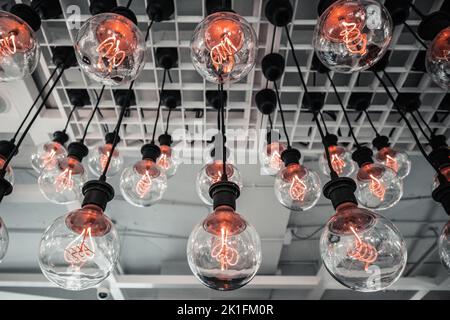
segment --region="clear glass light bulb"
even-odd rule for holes
[[[385,53],[392,39],[393,25],[392,20],[387,10],[380,2],[373,0],[341,0],[335,2],[323,12],[318,21],[313,36],[313,45],[317,56],[325,66],[334,71],[347,73],[365,70],[375,64]]]
[[[392,222],[380,215],[365,209],[357,207],[355,203],[342,203],[336,210],[336,214],[331,217],[325,227],[320,240],[320,250],[323,263],[333,278],[346,287],[356,291],[369,292],[379,291],[385,289],[395,282],[401,275],[406,265],[407,259],[407,250],[405,242],[399,231]]]
[[[450,27],[447,27],[440,32],[435,38],[429,46],[427,51],[426,58],[425,62],[427,71],[435,83],[441,87],[445,90],[450,90]]]
[[[187,246],[187,254],[188,262],[192,272],[201,283],[210,288],[217,290],[225,291],[237,289],[247,284],[256,275],[261,263],[261,244],[259,236],[254,227],[245,220],[229,206],[219,206],[204,220],[195,227],[189,238]]]
[[[442,231],[438,242],[439,251],[439,255],[442,263],[449,272],[450,272],[450,222],[447,222]]]
[[[2,262],[7,252],[9,244],[9,236],[7,228],[2,218],[0,218],[0,263]]]
[[[67,156],[67,152],[65,147],[59,143],[55,141],[49,141],[51,142],[44,143],[39,145],[31,156],[31,163],[32,167],[36,172],[40,173],[43,168],[47,166],[55,166],[58,161],[56,160]]]
[[[359,170],[356,177],[357,189],[355,193],[359,203],[363,206],[370,209],[384,210],[392,207],[399,202],[403,194],[403,183],[393,170],[386,166],[375,163],[373,164],[369,163],[362,166]]]
[[[57,159],[55,163],[50,163],[42,170],[38,180],[38,185],[41,192],[45,198],[52,202],[59,204],[66,204],[81,200],[82,196],[82,187],[87,180],[87,174],[82,164],[75,158],[69,156]]]
[[[199,172],[197,176],[196,183],[196,190],[198,195],[203,202],[208,205],[212,205],[213,201],[209,194],[209,190],[212,184],[220,181],[222,177],[223,171],[223,162],[220,160],[213,160],[213,161],[205,165]],[[238,185],[241,190],[243,186],[242,177],[238,169],[234,165],[227,162],[226,165],[226,169],[227,177],[228,181],[233,182]]]
[[[287,208],[296,211],[305,211],[311,208],[316,204],[320,197],[321,191],[321,184],[320,179],[317,173],[306,168],[297,163],[292,163],[282,169],[276,177],[274,184],[274,191],[277,198],[280,203]]]
[[[161,154],[157,160],[157,165],[164,171],[167,178],[174,176],[177,170],[180,163],[181,163],[180,159],[176,156],[174,150],[170,146],[164,145],[160,145]]]
[[[94,175],[99,176],[103,173],[105,167],[112,150],[112,144],[107,143],[98,146],[92,150],[89,154],[88,164],[89,168]],[[107,177],[111,177],[117,174],[122,168],[123,163],[123,159],[117,147],[116,147],[110,162],[107,173]]]
[[[203,21],[198,24],[195,30],[190,44],[191,48],[191,58],[195,68],[206,80],[217,83],[231,82],[235,82],[240,80],[248,74],[255,64],[256,58],[257,41],[255,32],[250,24],[238,14],[231,12],[218,12],[207,16]]]
[[[447,180],[448,181],[450,182],[450,165],[446,166],[444,166],[439,169],[440,171]],[[434,177],[432,186],[432,190],[435,190],[440,184],[437,173]]]
[[[40,54],[39,45],[34,31],[25,21],[13,14],[5,11],[0,11],[0,81],[11,81],[21,79],[31,74],[35,69],[38,63]]]
[[[151,205],[158,201],[162,198],[164,193],[167,188],[167,178],[163,170],[153,161],[149,159],[144,159],[134,164],[133,166],[125,168],[121,175],[120,184],[120,189],[122,194],[126,201],[133,205],[140,207],[146,207]]]
[[[350,153],[344,148],[340,146],[329,146],[328,148],[333,169],[340,177],[348,177],[354,172],[355,168],[355,164],[351,157],[351,153]],[[319,156],[319,166],[321,170],[324,175],[329,176],[330,174],[327,158],[325,151],[320,158]]]
[[[82,290],[92,288],[107,278],[113,269],[119,257],[119,242],[117,232],[113,224],[100,207],[93,205],[86,205],[82,208],[72,211],[65,215],[56,219],[46,230],[41,238],[39,250],[39,265],[44,275],[53,283],[65,289],[72,290]]]
[[[12,185],[14,185],[14,173],[12,168],[9,164],[6,170],[4,178]],[[0,155],[0,168],[4,169],[3,168],[5,163],[6,163],[6,159],[4,156]]]
[[[267,144],[262,148],[260,156],[261,156],[261,161],[263,168],[264,172],[270,175],[276,175],[284,165],[281,156],[282,152],[287,149],[286,144],[278,141],[274,141],[273,143]]]
[[[411,162],[407,153],[395,150],[389,147],[384,147],[376,153],[375,158],[376,162],[388,167],[394,171],[400,179],[404,178],[410,173],[411,167]]]
[[[80,29],[77,35],[75,45],[75,51],[78,62],[81,68],[91,79],[104,85],[123,85],[136,79],[143,67],[145,62],[145,45],[144,38],[138,27],[129,19],[121,15],[113,13],[102,13],[92,17],[85,22]]]

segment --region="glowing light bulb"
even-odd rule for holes
[[[287,148],[285,144],[278,141],[276,141],[269,144],[262,148],[262,151],[260,155],[262,164],[262,168],[264,172],[270,175],[276,175],[283,166],[283,162],[281,158],[281,153]]]
[[[351,154],[344,148],[340,146],[334,145],[330,145],[328,149],[333,170],[341,177],[347,177],[351,176],[355,169],[355,164],[351,158]],[[329,168],[325,151],[319,159],[319,166],[323,174],[329,176]]]
[[[237,14],[232,12],[216,12],[206,17],[196,28],[191,43],[191,57],[196,70],[209,81],[219,83],[240,81],[252,69],[255,63],[256,55],[256,33],[247,21]]]
[[[89,168],[94,175],[99,176],[102,174],[105,168],[112,151],[112,143],[106,143],[100,145],[95,148],[89,154],[88,164]],[[107,174],[108,178],[113,176],[120,172],[123,164],[123,159],[121,154],[117,146],[115,149],[108,168]]]
[[[106,69],[110,74],[113,70],[113,68],[117,68],[122,64],[126,57],[126,52],[120,49],[120,39],[117,39],[116,33],[107,38],[100,43],[96,50],[99,54],[99,58],[97,64],[100,69]],[[106,63],[103,61],[106,60]]]
[[[375,160],[379,163],[384,165],[396,172],[397,176],[401,179],[405,178],[410,172],[411,168],[411,162],[408,156],[405,152],[397,151],[392,148],[388,147],[384,147],[377,152],[375,156]]]
[[[152,183],[152,179],[147,169],[145,172],[140,179],[136,185],[136,192],[139,196],[140,198],[144,198],[148,193],[151,189]]]
[[[0,38],[0,58],[6,57],[12,55],[16,53],[16,48],[15,39],[16,35],[12,32],[11,34]]]
[[[438,33],[438,34],[429,46],[427,51],[426,58],[425,62],[427,71],[430,75],[434,82],[445,90],[450,90],[450,27],[447,27]]]
[[[174,176],[176,172],[181,161],[180,160],[176,155],[173,148],[167,145],[160,145],[161,154],[159,158],[157,160],[157,164],[161,169],[165,171],[167,178]]]
[[[372,292],[386,289],[400,277],[406,265],[407,257],[406,244],[398,229],[388,220],[382,216],[363,208],[359,208],[355,203],[348,202],[339,205],[336,210],[336,214],[331,217],[327,223],[321,236],[320,243],[321,256],[326,268],[338,282],[350,289],[365,292]]]
[[[386,191],[386,188],[383,183],[372,174],[369,174],[370,180],[369,188],[373,194],[374,195],[380,199],[381,202],[382,200],[383,202]]]
[[[305,183],[297,176],[299,175],[294,175],[289,189],[289,193],[292,199],[298,201],[303,202],[305,198],[307,187]]]
[[[259,237],[255,229],[229,206],[223,205],[218,207],[205,219],[196,226],[190,235],[187,246],[187,255],[190,268],[196,277],[205,285],[213,289],[225,291],[237,289],[248,283],[254,276],[258,270],[261,263],[261,245]]]
[[[367,69],[378,61],[385,53],[391,41],[392,37],[393,25],[391,17],[385,7],[377,1],[371,0],[343,0],[335,2],[326,9],[320,17],[316,26],[313,36],[313,44],[316,54],[324,65],[334,71],[341,72],[350,72],[361,71]]]

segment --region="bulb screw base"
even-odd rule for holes
[[[53,133],[53,137],[52,141],[56,142],[62,145],[64,145],[69,139],[69,137],[66,132],[62,131],[56,131]]]
[[[352,154],[352,159],[357,163],[360,168],[365,164],[374,162],[372,156],[373,158],[373,152],[370,148],[366,147],[358,147]]]
[[[213,200],[213,208],[215,209],[220,206],[224,205],[232,207],[234,211],[236,208],[236,200],[240,194],[240,190],[238,185],[232,182],[228,181],[220,181],[215,183],[210,187],[209,192],[210,196]]]
[[[15,5],[11,7],[10,12],[20,18],[24,21],[36,32],[40,29],[41,24],[41,20],[37,12],[31,7],[27,5],[23,4],[15,4]]]
[[[271,0],[266,3],[265,9],[265,15],[271,24],[277,27],[283,27],[290,23],[292,19],[293,15],[293,8],[289,1],[290,0]]]
[[[142,159],[149,159],[153,161],[154,162],[156,162],[159,156],[161,155],[161,151],[159,147],[153,143],[149,143],[151,144],[147,144],[143,145],[141,149]]]
[[[158,137],[158,141],[160,145],[171,146],[172,142],[173,144],[172,136],[169,134],[162,134]]]
[[[264,75],[267,80],[274,82],[280,79],[284,72],[285,66],[285,62],[284,57],[277,53],[270,53],[263,58],[261,63],[261,67]]]
[[[432,197],[434,201],[441,203],[445,210],[448,215],[450,215],[450,184],[448,181],[444,181],[444,183],[440,182],[442,183],[432,192]]]
[[[267,88],[268,89],[263,89],[257,92],[256,96],[255,97],[255,101],[258,109],[262,114],[267,115],[272,114],[275,110],[277,106],[277,99],[275,91]]]
[[[68,147],[68,157],[71,157],[76,159],[80,162],[82,162],[83,158],[87,156],[89,152],[89,150],[86,145],[80,142],[72,142]]]
[[[10,182],[5,179],[4,177],[0,176],[0,202],[2,201],[3,197],[8,195],[12,193],[13,189],[13,187]]]
[[[446,136],[442,135],[433,135],[430,140],[430,144],[433,150],[441,148],[448,147],[447,140]]]
[[[160,22],[165,20],[169,20],[172,15],[173,15],[174,11],[174,4],[173,0],[148,0],[147,13],[150,19],[156,22]]]
[[[323,186],[323,193],[326,198],[331,200],[332,204],[335,209],[343,203],[350,202],[358,204],[354,193],[356,189],[356,184],[353,179],[346,177],[340,177],[331,180]]]
[[[82,204],[84,206],[90,204],[96,205],[105,210],[107,203],[111,201],[114,197],[114,189],[111,185],[104,181],[96,180],[91,180],[84,184],[82,190],[84,197]]]
[[[17,155],[18,151],[16,149],[15,153],[14,151],[16,146],[15,145],[12,141],[5,140],[1,140],[3,141],[0,141],[0,155],[4,157],[5,159],[7,158],[14,152],[14,156]]]
[[[338,142],[338,137],[336,135],[332,134],[326,134],[323,140],[323,143],[325,147],[336,146]]]
[[[390,146],[389,139],[387,136],[381,135],[376,137],[372,140],[372,144],[378,151],[386,147],[388,147]]]
[[[133,11],[128,8],[121,6],[119,6],[112,9],[111,12],[116,14],[121,15],[126,18],[133,22],[136,26],[137,24],[137,18]]]
[[[105,143],[108,144],[113,144],[114,142],[115,137],[115,133],[113,132],[108,132],[105,136]],[[117,136],[117,142],[118,144],[121,140],[120,136],[118,134]]]
[[[290,165],[288,164],[298,163],[301,158],[301,154],[300,151],[294,148],[288,148],[281,153],[281,158],[286,166]]]

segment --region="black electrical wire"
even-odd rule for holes
[[[273,123],[272,119],[271,114],[268,114],[268,118],[271,131],[273,128]]]
[[[226,136],[225,114],[224,110],[225,108],[225,104],[223,98],[223,85],[224,84],[220,83],[218,84],[218,88],[220,99],[220,107],[218,111],[220,113],[221,117],[221,122],[222,144],[222,175],[221,180],[227,182],[228,178],[226,170],[226,140],[225,142]]]
[[[75,110],[76,110],[77,106],[73,106],[67,118],[67,120],[65,124],[64,129],[61,131],[66,132],[67,129],[71,119],[73,115]]]
[[[126,6],[126,8],[129,8],[131,5],[133,0],[129,0]]]
[[[300,68],[300,66],[296,56],[294,48],[289,32],[287,25],[285,25],[285,29],[288,41],[291,48],[293,58],[300,78],[306,95],[310,94],[308,92],[307,86]]]
[[[428,48],[427,44],[423,41],[409,25],[405,22],[404,21],[404,25],[417,41],[427,50]]]
[[[367,118],[369,123],[374,131],[377,137],[381,135],[379,133],[378,131],[374,125],[369,114],[365,108],[363,111],[365,113],[366,117]]]
[[[58,70],[58,66],[51,74],[46,82],[40,90],[36,98],[31,106],[28,111],[11,140],[11,142],[14,142],[16,139],[23,126],[31,113],[33,111],[34,107],[39,100],[44,91],[51,80],[55,74]]]
[[[328,129],[326,125],[326,123],[324,119],[323,113],[321,112],[319,112],[322,124],[323,124],[325,131],[325,132],[328,136],[329,132]]]
[[[340,96],[334,83],[328,71],[326,74],[332,86],[339,103],[340,106],[343,112],[351,135],[354,141],[357,148],[361,146],[360,145],[355,135],[349,118],[346,110],[344,106]]]
[[[105,85],[103,85],[99,95],[95,106],[91,113],[90,117],[87,123],[81,140],[79,141],[82,143],[84,143],[89,127],[93,119],[93,118],[99,107],[99,104],[101,100],[105,87]]]
[[[161,105],[162,105],[162,101],[161,96],[164,91],[164,85],[165,85],[167,69],[164,69],[163,76],[162,84],[160,92],[160,97],[157,109],[157,113],[155,121],[153,130],[151,143],[154,144],[157,125],[159,120]]]
[[[327,148],[324,142],[325,138],[325,137],[324,133],[321,127],[319,120],[317,116],[318,112],[313,112],[313,117],[316,123],[324,148],[328,166],[330,171],[330,175],[331,179],[335,179],[338,178],[338,175],[334,169],[332,165],[330,153],[328,147]]]
[[[276,93],[278,105],[282,122],[282,124],[287,143],[287,148],[290,149],[291,147],[290,139],[288,134],[285,122],[284,113],[282,108],[280,96],[277,83],[275,82],[273,82]]]
[[[424,19],[426,16],[412,3],[409,4],[410,6],[417,15],[422,19]]]
[[[273,53],[274,49],[274,44],[275,40],[276,30],[277,29],[274,25],[273,29],[272,40],[271,46],[271,50],[270,53]]]
[[[165,134],[168,134],[168,132],[170,120],[171,113],[172,109],[170,108],[168,112],[166,123]]]
[[[431,138],[433,135],[434,137],[434,133],[430,126],[428,124],[423,117],[421,113],[417,110],[416,111],[416,112],[419,117],[419,118],[425,126],[430,133]]]

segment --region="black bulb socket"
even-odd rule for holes
[[[153,161],[155,163],[161,154],[161,152],[160,147],[153,143],[148,143],[150,144],[144,144],[141,149],[142,159],[144,160],[148,159]]]
[[[221,109],[221,103],[223,100],[223,104],[226,105],[227,97],[227,92],[223,90],[221,95],[220,92],[216,90],[207,90],[205,94],[206,102],[207,100],[207,105],[217,110]]]
[[[349,202],[353,203],[358,204],[358,203],[354,194],[356,190],[356,184],[353,179],[346,177],[339,177],[334,179],[333,179],[326,183],[323,188],[323,193],[326,198],[331,200],[332,204],[335,210],[341,204]]]
[[[372,144],[378,151],[382,149],[390,146],[389,139],[390,138],[384,135],[379,135],[372,140]]]
[[[265,15],[271,24],[277,27],[283,27],[290,23],[293,17],[293,8],[289,0],[271,0],[266,3],[265,9]]]
[[[158,138],[158,141],[160,145],[169,146],[173,143],[172,136],[169,134],[163,133],[165,134],[161,134]]]
[[[420,94],[418,93],[399,93],[396,99],[396,105],[404,112],[411,112],[418,111],[421,105]]]
[[[156,65],[161,68],[168,70],[169,70],[177,66],[178,60],[178,55],[177,48],[173,47],[160,47],[156,49],[155,54]]]
[[[108,132],[105,136],[105,143],[108,144],[114,144],[115,137],[115,133],[113,132]],[[118,135],[117,134],[117,139],[116,143],[119,143],[121,140],[120,136]]]
[[[2,157],[6,159],[14,152],[13,156],[17,155],[18,151],[19,150],[15,150],[16,146],[12,141],[5,140],[1,140],[3,141],[0,141],[0,154]]]
[[[318,16],[321,16],[323,13],[325,11],[333,4],[338,0],[320,0],[318,6],[317,11],[318,9]]]
[[[432,135],[430,139],[430,144],[433,150],[441,148],[448,147],[446,135]]]
[[[323,142],[324,146],[328,148],[328,147],[333,146],[337,146],[338,141],[338,137],[336,135],[332,134],[326,134],[323,140]]]
[[[24,21],[36,32],[40,29],[41,24],[41,20],[39,14],[31,7],[27,5],[23,4],[16,4],[11,7],[10,12],[20,18]]]
[[[301,155],[300,151],[294,148],[288,148],[281,153],[281,158],[283,161],[285,166],[286,166],[290,165],[288,164],[299,163],[300,159],[301,159]]]
[[[64,69],[72,67],[78,66],[78,64],[73,46],[58,46],[51,49],[53,54],[52,59],[53,62],[55,66],[64,68]]]
[[[450,182],[449,182],[445,180],[441,182],[439,186],[432,192],[432,197],[434,201],[441,203],[445,210],[448,215],[450,215]]]
[[[134,23],[136,26],[138,22],[137,19],[137,18],[133,11],[128,8],[121,6],[117,6],[111,10],[111,12],[122,16],[128,19]]]
[[[357,163],[360,168],[364,165],[368,163],[373,163],[373,152],[370,148],[366,147],[358,147],[352,154],[352,159]]]
[[[434,149],[429,153],[429,157],[434,166],[438,168],[442,168],[448,166],[450,166],[450,151],[448,147],[440,147],[442,148]]]
[[[68,147],[68,157],[71,157],[76,159],[80,162],[88,155],[89,151],[88,147],[83,143],[81,142],[72,142]]]
[[[215,209],[218,207],[223,205],[232,207],[234,211],[236,208],[236,200],[240,194],[240,190],[238,185],[232,182],[228,181],[220,181],[215,183],[210,187],[209,192],[210,197],[213,199],[213,208]]]
[[[255,96],[255,101],[258,109],[262,114],[267,115],[272,114],[275,110],[277,106],[277,97],[275,91],[271,89],[267,88],[268,89],[263,89],[257,92]]]
[[[441,31],[449,26],[450,26],[450,16],[447,12],[441,11],[437,11],[430,14],[423,18],[417,29],[417,34],[418,32],[419,37],[426,41],[432,41],[437,35]]]
[[[114,189],[111,185],[104,181],[98,180],[91,180],[84,184],[82,190],[84,197],[82,204],[82,206],[89,205],[95,205],[99,207],[104,211],[106,209],[107,203],[111,201],[114,197]]]
[[[113,9],[117,7],[117,1],[115,0],[91,0],[90,3],[89,10],[91,14],[93,16],[98,14],[111,12]]]
[[[384,5],[388,11],[392,19],[395,26],[402,24],[408,19],[410,12],[410,6],[412,1],[410,0],[386,0],[384,4]]]
[[[53,137],[52,141],[55,142],[59,143],[60,145],[64,145],[69,139],[69,137],[65,131],[55,131],[52,136]]]
[[[169,20],[172,15],[173,15],[174,11],[174,4],[173,0],[148,0],[147,13],[150,19],[156,22],[160,22],[165,20]]]
[[[285,61],[284,57],[277,53],[270,53],[263,58],[261,63],[261,67],[264,75],[267,80],[274,82],[280,79],[284,72],[285,66]]]

